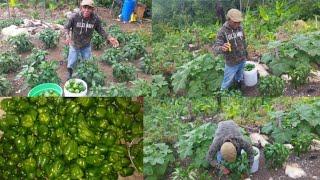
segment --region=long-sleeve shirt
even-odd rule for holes
[[[230,141],[231,143],[235,145],[237,151],[237,155],[241,155],[241,151],[242,149],[246,152],[247,152],[250,165],[252,165],[254,160],[254,151],[251,145],[251,144],[244,140],[244,139],[240,131],[240,127],[231,120],[227,120],[229,121],[218,122],[218,127],[214,136],[213,142],[212,143],[207,154],[206,159],[211,165],[215,160],[215,158],[218,151],[220,151],[221,147],[222,146],[224,142]]]
[[[77,48],[82,48],[87,46],[90,44],[93,33],[94,29],[95,30],[102,36],[106,38],[107,38],[108,35],[103,28],[102,25],[100,18],[95,14],[93,12],[89,18],[84,18],[81,12],[72,15],[67,22],[64,27],[69,33],[70,30],[72,34],[71,37],[71,45]]]
[[[248,52],[247,51],[247,46],[244,33],[242,26],[240,26],[236,29],[231,28],[229,25],[228,21],[223,24],[222,28],[218,32],[216,40],[212,48],[213,48],[214,52],[218,54],[223,54],[225,58],[226,62],[227,65],[232,66],[236,65],[247,59]],[[225,42],[226,44],[228,41],[231,45],[231,52],[227,51],[228,52],[222,52],[221,48]]]

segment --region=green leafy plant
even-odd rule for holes
[[[180,167],[177,167],[172,174],[172,180],[182,180],[186,179],[191,180],[196,180],[198,175],[198,174],[197,170],[192,168],[184,169]]]
[[[249,174],[250,170],[249,163],[249,161],[246,153],[243,153],[239,156],[238,156],[235,162],[224,162],[222,163],[225,167],[226,168],[230,170],[231,174],[230,173],[230,178],[235,180],[236,179],[242,179],[242,176],[245,175]]]
[[[119,26],[117,25],[113,25],[108,28],[108,33],[112,36],[116,38],[119,42],[121,44],[125,43],[126,41],[126,34],[122,31],[121,30]]]
[[[164,97],[168,96],[170,92],[169,88],[169,84],[168,83],[163,75],[156,75],[152,76],[151,90],[150,95],[152,97]]]
[[[320,117],[318,106],[316,102],[312,102],[314,103],[306,104],[307,103],[296,104],[291,108],[285,112],[281,111],[277,111],[273,113],[270,113],[272,121],[264,125],[262,132],[266,134],[270,134],[274,141],[278,143],[290,143],[295,136],[296,138],[296,134],[303,134],[317,132],[317,129],[320,124],[318,120]]]
[[[282,167],[284,163],[288,158],[290,153],[288,149],[282,144],[274,143],[276,144],[270,145],[272,144],[268,144],[265,146],[264,153],[266,159],[266,163],[268,167],[273,168],[275,168]]]
[[[133,65],[129,64],[120,63],[116,63],[112,66],[113,68],[113,75],[119,82],[130,81],[136,79],[136,69]]]
[[[91,86],[90,88],[89,95],[87,96],[98,97],[104,97],[108,95],[107,92],[107,87],[100,85],[95,85],[97,84],[93,81]]]
[[[143,159],[144,167],[143,174],[145,175],[147,179],[156,179],[161,178],[165,174],[168,167],[169,163],[174,161],[174,157],[172,151],[169,147],[169,146],[164,143],[154,143],[156,144],[146,145],[143,148],[144,157]]]
[[[54,83],[58,84],[60,83],[60,79],[56,71],[58,64],[58,62],[56,61],[43,61],[38,65],[33,64],[31,65],[27,65],[23,66],[23,70],[18,74],[18,78],[22,76],[26,78],[28,86],[32,88],[36,86],[37,85],[44,83]]]
[[[69,47],[70,46],[66,45],[64,47],[63,45],[63,50],[62,55],[65,60],[67,60],[69,53]]]
[[[0,30],[11,25],[13,25],[20,26],[18,25],[23,24],[23,20],[22,19],[14,18],[10,18],[8,19],[0,19]]]
[[[58,32],[55,31],[49,28],[46,29],[41,32],[40,33],[39,38],[44,44],[46,48],[51,48],[56,47],[59,41],[59,36]]]
[[[143,96],[144,97],[149,96],[151,92],[151,86],[149,82],[147,80],[143,79],[136,79],[138,80],[131,81],[129,82],[133,85],[130,88],[130,90],[131,94],[135,97]]]
[[[297,154],[299,157],[301,153],[304,153],[308,151],[310,147],[313,137],[311,134],[304,134],[300,135],[292,139],[292,144],[294,148],[293,149],[296,154],[297,152]]]
[[[6,51],[8,52],[1,53],[0,56],[0,74],[5,73],[9,73],[11,71],[15,72],[20,67],[21,63],[21,61],[19,55],[14,52],[10,51]]]
[[[12,88],[10,81],[4,76],[6,75],[0,75],[0,96],[9,96],[11,94]]]
[[[33,45],[27,37],[26,34],[21,34],[21,35],[10,37],[8,40],[9,43],[14,46],[15,50],[19,53],[30,51],[32,49]]]
[[[306,83],[307,83],[307,79],[310,73],[311,68],[309,64],[307,64],[303,63],[305,64],[300,64],[295,67],[295,69],[292,69],[289,73],[289,74],[292,79],[291,81],[294,87],[297,88],[297,87]]]
[[[247,65],[246,63],[244,70],[246,71],[250,71],[254,69],[255,67],[255,65],[253,64],[248,63]]]
[[[113,83],[108,87],[106,92],[107,96],[112,97],[133,97],[133,95],[132,95],[130,90],[126,85],[126,83]]]
[[[177,70],[172,76],[172,84],[174,92],[178,93],[176,92],[183,90],[187,91],[186,95],[190,97],[197,97],[206,95],[211,94],[219,89],[220,87],[223,76],[223,72],[224,68],[223,61],[221,57],[217,57],[213,58],[211,54],[205,54],[194,58],[194,59],[177,68]],[[210,74],[210,76],[207,75]]]
[[[268,65],[274,75],[279,76],[283,74],[288,74],[292,79],[292,83],[295,88],[305,83],[310,73],[311,66],[310,65],[312,62],[319,63],[319,59],[320,53],[317,49],[319,41],[320,32],[311,32],[313,33],[301,34],[294,35],[291,40],[282,42],[278,41],[270,42],[268,45],[269,52],[262,56],[262,61]]]
[[[103,86],[105,84],[104,79],[105,79],[105,75],[99,70],[98,65],[95,59],[93,57],[92,59],[83,61],[81,61],[76,70],[77,72],[77,76],[78,78],[83,80],[87,83],[89,87],[92,85],[93,81],[97,84],[95,85],[99,85]]]
[[[103,46],[105,44],[105,40],[100,34],[95,31],[94,30],[91,42],[93,46],[93,49],[98,50],[100,50]]]
[[[48,52],[40,49],[34,48],[33,47],[32,52],[27,58],[27,64],[34,64],[34,66],[36,66],[40,64],[41,62],[46,60],[46,56],[48,55]]]
[[[140,58],[141,69],[142,69],[144,73],[149,74],[153,74],[154,70],[153,63],[154,63],[152,57],[153,56],[147,55],[143,56],[145,57]]]
[[[122,50],[122,57],[130,61],[133,61],[144,55],[146,52],[144,45],[142,41],[138,39],[134,39],[124,46]]]
[[[113,65],[114,63],[118,63],[122,60],[121,51],[120,49],[116,48],[110,48],[106,50],[105,50],[102,56],[101,55],[101,59],[104,63],[105,62],[110,65]]]
[[[271,75],[270,76],[262,77],[258,85],[258,87],[259,91],[262,96],[274,97],[283,95],[285,84],[284,80],[279,77]]]
[[[185,159],[187,157],[191,157],[193,167],[198,168],[203,167],[207,167],[208,163],[205,159],[206,154],[209,146],[211,144],[216,127],[216,125],[211,123],[207,123],[195,128],[193,128],[193,130],[188,132],[182,136],[179,140],[175,145],[178,149],[179,156],[181,159]]]

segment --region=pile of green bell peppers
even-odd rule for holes
[[[77,98],[43,97],[30,98],[24,97],[14,97],[1,100],[1,109],[6,112],[5,116],[0,120],[0,130],[4,132],[3,136],[0,140],[0,179],[109,179],[118,179],[118,175],[125,176],[129,176],[133,174],[135,170],[143,172],[143,150],[142,141],[130,147],[127,145],[143,137],[143,115],[142,104],[134,101],[130,98]]]

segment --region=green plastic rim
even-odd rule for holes
[[[53,83],[43,83],[45,84],[41,84],[31,89],[28,94],[28,97],[34,97],[39,96],[42,92],[50,90],[52,90],[58,94],[59,94],[60,97],[62,97],[63,91],[61,87],[57,84]]]

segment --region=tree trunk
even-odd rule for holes
[[[10,12],[10,7],[9,0],[7,0],[7,8],[9,19],[11,17]]]

